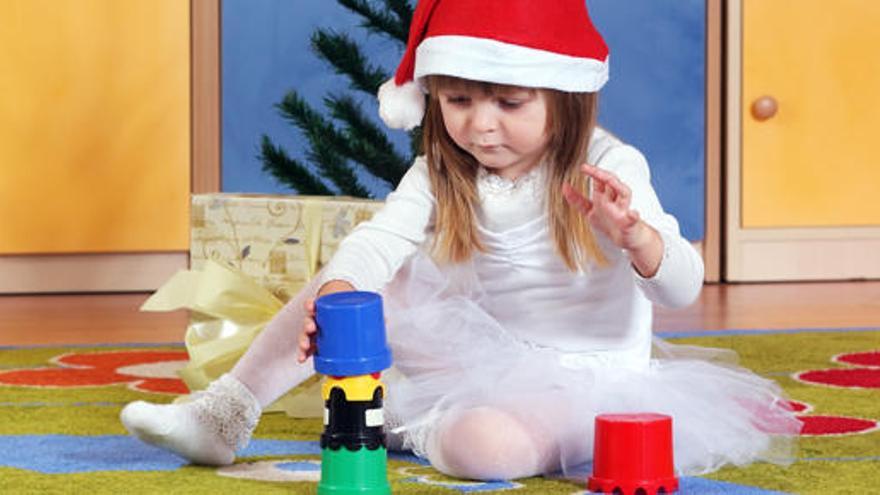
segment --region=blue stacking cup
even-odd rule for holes
[[[354,376],[379,372],[390,367],[392,358],[390,350],[387,345],[381,295],[372,292],[357,291],[335,293],[319,297],[316,302],[317,350],[314,359],[315,370],[323,375],[340,376]]]

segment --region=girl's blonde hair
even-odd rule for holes
[[[585,268],[591,262],[603,267],[607,262],[597,243],[586,218],[566,201],[562,194],[562,184],[570,184],[576,191],[586,192],[587,182],[580,170],[580,165],[586,160],[589,143],[596,122],[597,98],[596,93],[571,93],[548,89],[539,89],[546,93],[548,113],[547,125],[548,141],[546,154],[543,159],[547,168],[547,187],[546,198],[549,227],[559,255],[571,271]],[[475,250],[485,251],[477,232],[475,208],[478,203],[476,180],[479,164],[470,154],[456,145],[445,129],[437,91],[449,87],[483,91],[491,95],[509,87],[496,84],[472,81],[446,76],[427,76],[427,85],[429,92],[427,109],[423,125],[423,147],[427,159],[430,180],[437,204],[434,245],[434,255],[440,262],[461,262],[469,259]]]

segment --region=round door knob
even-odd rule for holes
[[[778,112],[778,102],[771,96],[766,95],[758,98],[751,104],[751,113],[754,118],[759,121],[764,121],[773,117]]]

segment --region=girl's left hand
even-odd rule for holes
[[[585,163],[582,167],[583,173],[591,179],[591,193],[589,199],[567,184],[563,186],[563,194],[567,201],[581,212],[588,220],[591,226],[602,232],[620,248],[631,251],[637,251],[653,242],[658,234],[653,229],[640,219],[639,213],[631,208],[631,190],[613,173]]]

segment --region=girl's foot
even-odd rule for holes
[[[127,430],[142,441],[175,453],[197,464],[212,465],[228,465],[234,462],[236,450],[246,446],[261,414],[261,409],[256,399],[244,385],[231,375],[227,374],[211,383],[205,391],[195,393],[191,401],[180,404],[157,405],[141,401],[130,403],[122,410],[120,418]]]

